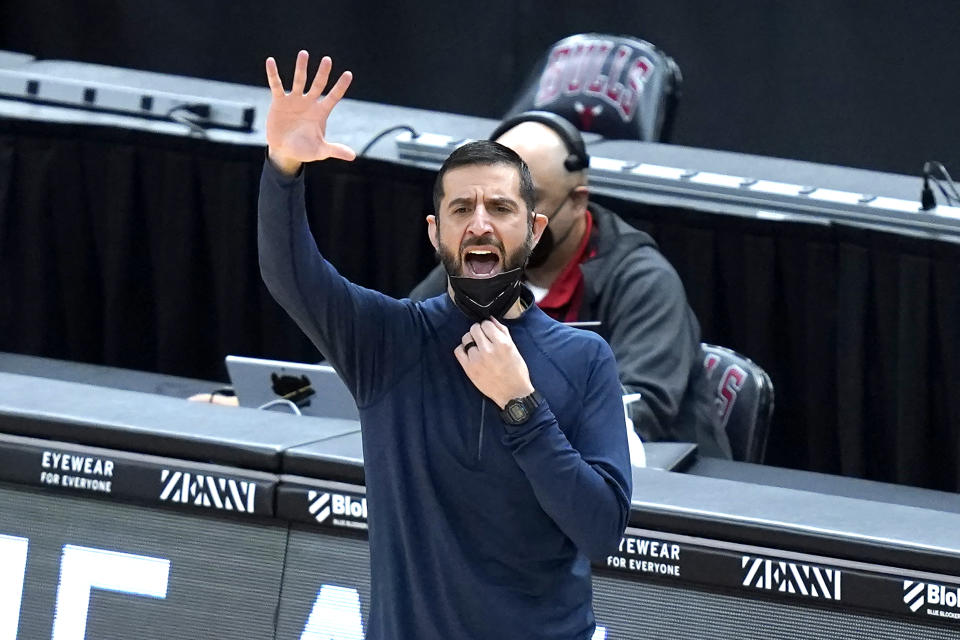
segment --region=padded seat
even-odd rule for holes
[[[716,392],[717,408],[722,426],[728,435],[734,460],[756,463],[763,463],[774,404],[774,387],[768,374],[758,365],[748,358],[728,348],[702,343],[705,356],[704,364],[710,386]]]

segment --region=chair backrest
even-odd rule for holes
[[[672,59],[651,43],[633,37],[588,33],[570,36],[554,44],[537,64],[505,118],[531,110],[552,112],[565,118],[581,131],[598,133],[606,138],[662,142],[669,142],[683,78],[679,68]]]
[[[774,407],[774,389],[771,379],[765,371],[750,359],[730,349],[704,343],[702,347],[705,354],[704,366],[707,373],[708,383],[716,394],[717,410],[721,423],[729,439],[734,459],[747,462],[763,463],[771,419]]]

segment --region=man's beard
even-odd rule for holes
[[[439,228],[438,231],[438,245],[437,254],[441,261],[447,274],[454,276],[464,276],[463,257],[470,246],[495,246],[504,257],[504,263],[500,272],[504,272],[519,268],[525,268],[533,250],[532,243],[533,238],[532,229],[529,229],[524,244],[519,247],[509,256],[505,255],[504,247],[501,242],[490,236],[484,236],[466,242],[461,245],[456,255],[447,250],[440,239]]]
[[[463,275],[463,255],[470,246],[494,246],[504,255],[503,245],[493,237],[485,236],[463,243],[459,250],[460,256],[455,256],[445,250],[439,241],[437,251],[446,270],[454,304],[469,318],[477,323],[491,317],[502,320],[519,298],[522,292],[523,269],[531,251],[532,230],[528,229],[527,237],[523,245],[509,256],[504,256],[504,266],[498,273],[487,277],[469,276]]]

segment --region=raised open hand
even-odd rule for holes
[[[332,64],[331,58],[323,57],[308,91],[304,93],[309,55],[302,49],[298,54],[290,93],[285,93],[274,58],[270,57],[266,60],[266,72],[272,98],[266,121],[266,134],[270,158],[279,168],[291,173],[296,171],[301,163],[316,161],[331,157],[352,161],[356,155],[351,148],[343,144],[327,142],[325,138],[326,125],[328,116],[345,93],[352,80],[352,73],[345,71],[326,95],[322,97],[322,93],[327,84]]]

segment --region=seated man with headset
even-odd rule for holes
[[[590,160],[580,133],[568,120],[550,112],[530,111],[508,118],[491,134],[491,138],[513,149],[528,163],[536,188],[537,210],[548,217],[549,224],[529,259],[526,284],[534,293],[539,308],[561,322],[599,321],[598,331],[613,348],[624,392],[628,417],[644,441],[670,440],[696,442],[702,455],[731,458],[730,445],[717,417],[714,395],[707,386],[698,320],[688,305],[681,281],[649,235],[630,226],[616,214],[589,200],[586,172]],[[445,293],[447,285],[443,265],[438,265],[410,294],[416,301]]]

